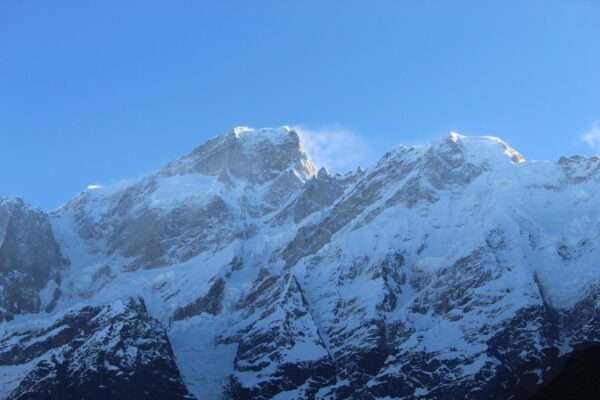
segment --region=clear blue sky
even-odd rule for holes
[[[262,126],[301,125],[317,130],[334,125],[359,135],[377,155],[396,143],[423,142],[452,130],[468,134],[490,134],[502,137],[531,159],[555,159],[562,153],[591,153],[595,150],[580,139],[600,118],[600,2],[591,0],[465,1],[286,1],[66,1],[0,0],[0,197],[17,195],[42,208],[55,208],[92,183],[109,183],[150,172],[209,138],[236,125]]]

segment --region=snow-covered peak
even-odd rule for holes
[[[326,167],[321,167],[318,171],[317,177],[320,179],[325,179],[329,177],[330,176],[329,172]]]
[[[485,171],[503,171],[516,165],[525,162],[525,158],[516,150],[500,138],[489,136],[467,136],[451,131],[447,136],[437,139],[426,145],[398,145],[390,152],[386,153],[377,165],[376,169],[386,169],[397,164],[415,167],[419,165],[430,172],[435,169],[436,174],[446,171],[458,174],[462,171],[469,174],[476,170]]]
[[[507,158],[513,163],[519,164],[525,161],[525,158],[516,150],[500,138],[491,136],[468,136],[462,135],[456,132],[450,132],[449,136],[441,143],[452,143],[458,146],[466,152],[471,160],[479,159],[491,162],[497,161],[501,162],[505,162]]]
[[[242,126],[232,128],[231,134],[238,140],[246,144],[255,144],[264,141],[268,141],[274,144],[281,144],[291,140],[292,141],[297,142],[299,138],[298,134],[288,126],[283,126],[276,128],[262,128],[258,129]]]
[[[0,220],[3,214],[7,217],[15,213],[28,214],[36,214],[40,215],[44,212],[41,209],[30,204],[25,202],[23,198],[19,197],[0,197]],[[0,223],[1,226],[1,220]]]
[[[292,173],[304,180],[316,175],[316,169],[306,153],[302,150],[299,134],[289,127],[271,128],[254,129],[246,127],[235,127],[229,133],[215,137],[200,146],[188,155],[168,165],[160,172],[167,175],[178,175],[194,173],[217,177],[222,180],[241,179],[248,182],[261,184],[274,179],[284,173]]]
[[[0,197],[0,206],[10,207],[19,206],[21,207],[25,205],[24,201],[22,198],[16,197],[12,198],[6,197]]]

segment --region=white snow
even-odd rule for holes
[[[151,192],[146,201],[149,206],[153,208],[170,210],[176,207],[180,204],[184,203],[188,206],[202,207],[206,206],[214,196],[217,196],[224,192],[223,186],[215,177],[198,174],[190,174],[186,175],[180,175],[158,178],[156,183],[157,189]]]
[[[367,321],[379,318],[392,322],[399,322],[416,330],[401,346],[401,350],[434,353],[441,360],[456,358],[466,360],[457,373],[461,379],[476,374],[490,359],[486,358],[485,334],[474,342],[468,339],[484,326],[494,327],[524,307],[541,303],[538,282],[548,302],[557,309],[569,309],[599,282],[600,196],[598,177],[585,181],[592,168],[583,164],[573,170],[580,183],[570,184],[558,162],[527,161],[514,149],[495,136],[469,137],[451,133],[449,140],[461,146],[465,161],[485,171],[468,184],[439,189],[422,176],[419,162],[431,150],[448,144],[447,137],[428,146],[399,146],[346,190],[333,207],[351,198],[366,202],[361,181],[380,179],[385,182],[371,202],[346,225],[331,235],[322,249],[291,267],[307,301],[308,315],[293,322],[291,330],[306,333],[302,339],[295,338],[294,345],[281,353],[279,362],[317,361],[335,350],[326,334],[337,330],[347,332],[358,331],[340,346],[360,346],[367,333],[358,329]],[[284,299],[278,311],[258,321],[261,310],[250,312],[235,307],[250,291],[261,267],[276,276],[286,272],[280,255],[300,227],[291,223],[275,224],[271,218],[295,199],[296,191],[273,211],[258,213],[272,182],[253,187],[232,177],[227,185],[215,177],[193,173],[167,176],[159,174],[117,186],[92,187],[79,198],[83,204],[79,208],[67,207],[53,214],[53,228],[63,251],[73,263],[63,277],[60,313],[79,304],[112,304],[115,311],[126,297],[142,296],[150,313],[169,328],[169,336],[185,382],[198,398],[217,398],[232,371],[237,345],[225,345],[218,340],[250,326],[262,330],[282,323],[286,316]],[[240,237],[215,252],[205,252],[187,261],[155,269],[124,272],[120,268],[129,262],[116,251],[107,255],[103,239],[91,243],[79,237],[77,210],[93,221],[100,221],[113,210],[124,190],[146,180],[156,184],[137,199],[139,207],[167,211],[180,207],[206,207],[215,196],[221,197],[236,218],[234,228]],[[411,307],[426,294],[440,292],[457,262],[492,244],[498,260],[484,257],[475,267],[495,277],[470,293],[483,303],[473,311],[452,310],[446,315],[413,312]],[[202,314],[183,321],[171,322],[173,311],[207,293],[213,277],[227,277],[223,312],[217,316]],[[406,276],[394,310],[386,312],[379,310],[386,284],[381,277],[375,278],[376,267],[391,253],[401,253],[406,260],[400,271]],[[290,128],[260,129],[237,127],[232,134],[251,152],[259,143],[283,143],[290,139]],[[413,177],[421,177],[423,188],[434,191],[440,199],[435,202],[420,201],[414,206],[385,204],[398,190]],[[240,373],[238,377],[250,386],[267,379],[275,364],[262,371]],[[21,367],[0,367],[0,381],[10,388]],[[109,264],[114,276],[100,286],[93,283],[94,272]],[[417,167],[394,180],[385,180],[397,172],[389,167],[399,160]],[[302,225],[318,224],[332,215],[330,208],[311,215]],[[44,305],[48,303],[57,284],[53,282],[41,293]],[[231,273],[231,259],[243,257],[243,269]],[[569,260],[562,259],[557,250],[564,245],[575,255]],[[19,317],[2,329],[17,329],[26,317]],[[296,398],[298,391],[280,392],[278,399]],[[339,309],[352,311],[351,316],[340,320]],[[426,396],[428,388],[416,388],[415,396]],[[501,231],[499,238],[489,238],[490,231]],[[323,224],[320,233],[327,233],[332,224]],[[494,295],[500,299],[492,304],[483,304]],[[380,208],[382,212],[369,220],[367,216]],[[0,246],[4,230],[0,212]],[[533,331],[539,328],[533,324],[527,327]],[[42,323],[34,318],[28,323]]]
[[[450,140],[456,143],[460,143],[464,145],[471,159],[487,160],[496,163],[502,163],[504,160],[499,156],[503,155],[507,159],[513,163],[518,164],[525,162],[524,158],[520,153],[498,137],[488,136],[465,136],[452,131],[450,134]]]
[[[291,131],[291,128],[287,126],[283,126],[278,128],[269,128],[255,129],[247,127],[237,127],[233,129],[234,136],[245,144],[248,145],[254,145],[265,140],[275,144],[280,144],[287,140]]]

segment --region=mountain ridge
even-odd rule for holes
[[[59,350],[49,347],[28,363],[1,357],[32,346],[27,340],[16,339],[53,321],[66,310],[98,309],[139,298],[149,325],[164,330],[166,341],[157,348],[161,357],[181,372],[165,378],[197,398],[262,399],[373,399],[526,398],[555,373],[572,348],[600,339],[600,320],[596,315],[600,282],[598,255],[600,159],[571,156],[555,162],[529,161],[502,140],[492,137],[468,137],[453,133],[426,146],[399,146],[384,155],[374,167],[336,175],[314,165],[303,149],[299,133],[291,127],[271,129],[236,128],[209,141],[152,174],[126,184],[87,190],[46,217],[62,261],[44,283],[30,286],[43,305],[52,301],[52,309],[24,308],[0,329],[0,378],[20,380],[20,394],[41,384],[38,366]],[[0,287],[9,287],[10,277],[25,270],[26,260],[21,255],[16,263],[0,265],[9,273],[0,276]],[[109,323],[119,328],[128,317],[125,312]],[[116,380],[118,392],[130,390],[128,380]],[[35,242],[39,243],[38,231],[27,232],[26,241]],[[85,354],[91,366],[98,362],[93,351]]]

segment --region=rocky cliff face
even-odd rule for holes
[[[62,255],[53,234],[48,216],[44,213],[28,206],[21,200],[0,199],[0,321],[12,319],[16,314],[34,313],[42,310],[51,311],[54,307],[61,294],[59,285],[61,272],[67,266],[68,262]]]
[[[498,138],[451,135],[427,146],[399,147],[386,154],[375,167],[338,176],[315,168],[303,150],[298,134],[291,128],[257,130],[239,128],[215,138],[148,177],[111,187],[87,191],[49,216],[38,214],[46,222],[34,229],[21,222],[27,243],[53,243],[47,268],[38,269],[41,264],[0,262],[0,269],[39,274],[31,290],[40,296],[39,305],[11,309],[16,319],[1,326],[0,377],[7,389],[0,396],[13,399],[47,392],[60,399],[67,392],[83,398],[109,395],[116,399],[153,370],[155,386],[145,388],[146,395],[164,399],[166,387],[173,398],[280,399],[526,399],[559,372],[572,349],[600,340],[599,297],[600,174],[598,158],[571,157],[555,162],[530,162]],[[57,293],[48,309],[46,297],[50,291]],[[110,381],[109,387],[97,389],[99,379]],[[142,356],[132,361],[124,347]],[[72,324],[80,331],[60,330]]]
[[[0,365],[4,372],[3,392],[10,400],[39,399],[145,399],[149,398],[172,399],[182,399],[191,398],[180,377],[166,332],[159,322],[148,316],[143,300],[130,299],[103,306],[87,306],[56,315],[52,321],[24,321],[0,337]]]

